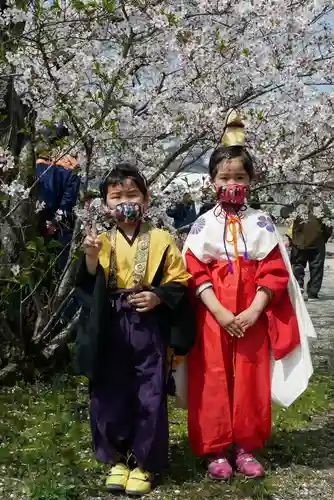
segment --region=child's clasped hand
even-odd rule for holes
[[[138,312],[147,312],[153,309],[161,303],[159,297],[155,293],[148,291],[144,291],[136,294],[129,300],[129,304],[134,307],[135,307]]]
[[[245,331],[256,323],[259,318],[260,314],[260,312],[256,310],[251,307],[249,307],[249,308],[241,312],[241,313],[237,315],[236,320],[243,330],[244,331]]]
[[[237,321],[236,316],[230,311],[222,307],[216,312],[215,317],[220,326],[226,330],[231,336],[243,337],[244,333],[244,329],[242,327]]]
[[[220,325],[222,327],[232,336],[239,337],[243,337],[247,329],[254,325],[259,318],[259,312],[251,307],[248,308],[237,315],[235,315],[230,311],[223,308],[215,314],[216,319]]]

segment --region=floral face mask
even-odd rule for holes
[[[108,212],[109,216],[114,218],[120,222],[123,222],[127,224],[135,224],[142,219],[143,215],[143,206],[137,203],[128,202],[124,202],[119,204],[114,208],[109,208]]]

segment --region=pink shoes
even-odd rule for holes
[[[236,470],[248,478],[255,478],[264,476],[265,472],[263,467],[251,453],[247,453],[245,449],[237,447],[233,451],[234,461]],[[232,476],[234,472],[232,467],[225,454],[221,453],[222,454],[216,454],[208,455],[207,459],[208,467],[208,474],[211,479],[228,481]]]
[[[217,480],[224,480],[226,481],[230,479],[233,474],[233,470],[230,464],[224,454],[216,455],[212,455],[208,456],[208,474],[210,478]]]
[[[235,448],[234,453],[234,457],[235,463],[237,470],[245,476],[249,478],[255,478],[264,476],[265,472],[263,467],[256,459],[252,454],[247,452],[242,448]]]

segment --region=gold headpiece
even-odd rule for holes
[[[227,147],[236,146],[245,146],[245,139],[244,124],[240,115],[235,109],[230,109],[227,114],[224,127],[224,130],[221,141],[223,145]]]

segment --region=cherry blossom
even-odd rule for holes
[[[37,113],[37,129],[46,122],[65,120],[71,131],[71,143],[85,155],[85,141],[89,138],[94,144],[89,179],[97,178],[116,161],[127,159],[136,162],[149,179],[152,193],[161,194],[161,187],[196,156],[195,151],[209,151],[219,143],[226,112],[232,106],[239,108],[245,117],[248,146],[255,158],[260,198],[265,199],[270,191],[279,200],[286,195],[286,185],[291,184],[290,197],[296,199],[316,184],[316,193],[322,191],[331,174],[333,137],[333,94],[322,84],[333,85],[333,25],[331,21],[332,3],[328,0],[309,0],[290,3],[286,0],[258,0],[237,2],[202,0],[174,2],[166,0],[154,3],[98,0],[88,1],[53,0],[21,8],[12,0],[1,21],[14,43],[6,50],[0,62],[4,74],[15,73],[15,88],[20,96],[32,104]],[[12,28],[14,22],[24,22],[23,34],[17,39]]]

